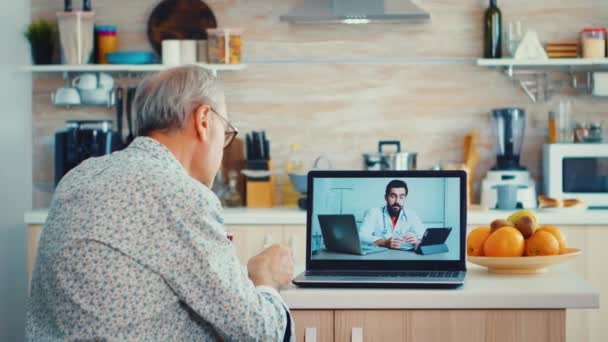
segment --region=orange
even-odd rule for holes
[[[490,227],[478,227],[469,233],[467,240],[467,255],[472,256],[483,256],[484,254],[483,247],[486,240],[490,235],[491,231]]]
[[[526,248],[526,256],[540,256],[555,255],[559,254],[560,249],[558,240],[550,233],[546,231],[541,231],[537,230],[531,237],[527,239]]]
[[[557,240],[559,244],[559,249],[563,249],[567,248],[567,244],[565,236],[558,227],[546,225],[539,228],[538,231],[545,231],[551,233]]]
[[[490,235],[487,239],[484,245],[484,252],[485,256],[498,257],[518,257],[523,255],[524,251],[525,240],[520,231],[512,227],[502,227]]]

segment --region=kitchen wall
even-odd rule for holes
[[[0,342],[24,341],[26,284],[25,245],[25,225],[23,219],[24,212],[31,210],[32,200],[32,158],[32,147],[31,90],[32,84],[30,75],[16,71],[18,66],[29,60],[29,50],[25,39],[21,33],[29,21],[30,5],[28,1],[2,1],[0,5],[0,12],[4,16],[0,23],[0,41],[2,41],[3,51],[0,55],[0,97],[2,122],[0,126],[0,335]]]
[[[279,21],[279,16],[289,11],[297,0],[207,0],[221,26],[245,28],[245,54],[249,66],[245,71],[223,74],[231,118],[243,132],[255,129],[265,129],[270,137],[275,166],[285,161],[289,143],[299,143],[308,167],[317,155],[326,155],[331,159],[335,168],[361,168],[361,153],[375,150],[379,139],[397,139],[402,141],[406,150],[419,152],[419,168],[427,168],[441,161],[462,161],[463,136],[473,128],[480,133],[481,162],[474,177],[479,181],[493,164],[493,139],[488,112],[494,107],[521,106],[528,110],[529,118],[522,163],[530,168],[537,181],[541,181],[541,147],[546,135],[545,120],[552,103],[532,104],[520,89],[497,71],[476,67],[473,60],[482,54],[482,18],[487,2],[478,0],[417,0],[433,17],[430,23],[356,26],[324,25],[290,25]],[[608,2],[601,0],[551,0],[543,1],[511,0],[499,2],[505,21],[523,18],[526,26],[535,28],[543,41],[575,38],[582,27],[608,24]],[[34,207],[47,207],[50,197],[50,188],[53,178],[52,135],[68,118],[113,118],[111,110],[82,108],[68,110],[51,106],[49,93],[63,82],[53,77],[35,79],[33,111],[34,177]],[[149,49],[146,36],[146,20],[158,0],[121,1],[117,0],[95,0],[94,6],[99,23],[118,24],[121,48],[125,50]],[[606,101],[583,95],[572,98],[577,117],[596,120],[604,119]],[[32,0],[32,17],[51,17],[60,9],[61,1]]]

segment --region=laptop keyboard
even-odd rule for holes
[[[347,277],[351,276],[356,277],[375,277],[398,278],[402,278],[406,277],[411,278],[453,278],[458,276],[459,271],[408,271],[366,272],[356,271],[358,272],[346,271],[327,271],[321,272],[309,271],[305,274],[312,276],[337,277]]]

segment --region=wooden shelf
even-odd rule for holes
[[[52,73],[57,72],[61,73],[78,72],[124,72],[128,73],[149,72],[155,72],[169,68],[170,66],[159,64],[145,64],[137,65],[115,64],[86,64],[82,65],[34,65],[24,66],[20,69],[25,72],[40,73]],[[237,71],[245,69],[248,65],[244,64],[209,64],[199,63],[198,65],[215,73],[219,71]]]

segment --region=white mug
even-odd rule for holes
[[[197,40],[180,40],[180,56],[181,64],[193,64],[197,62]]]
[[[114,104],[114,93],[113,89],[97,88],[99,89],[87,90],[79,90],[80,98],[82,104],[87,105],[105,106],[110,107]]]
[[[81,103],[80,99],[80,95],[77,89],[72,87],[60,87],[53,93],[51,95],[52,102],[56,105],[61,106],[65,106],[78,105]]]
[[[90,73],[86,73],[78,76],[74,78],[72,82],[72,86],[77,88],[80,90],[92,90],[100,88],[101,89],[112,89],[114,84],[114,80],[109,74],[103,73],[96,74]]]
[[[167,65],[173,66],[181,64],[181,45],[179,40],[162,40],[162,64]]]

